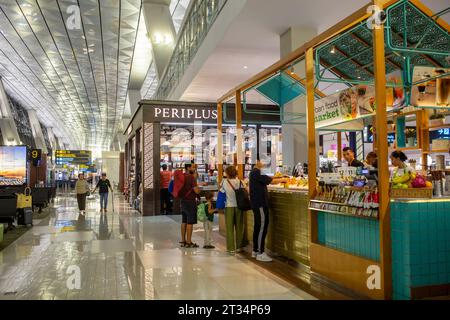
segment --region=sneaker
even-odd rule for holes
[[[271,262],[274,260],[271,258],[264,252],[265,253],[259,254],[257,255],[256,259],[257,261],[266,262]]]
[[[252,258],[257,258],[257,257],[259,253],[254,251],[252,253]]]
[[[186,248],[198,248],[199,246],[197,244],[193,243],[188,243],[190,244],[186,244],[185,247]]]

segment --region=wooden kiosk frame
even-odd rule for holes
[[[372,29],[373,53],[373,80],[372,84],[375,88],[375,95],[377,110],[374,121],[377,130],[374,146],[378,153],[379,189],[379,221],[380,257],[379,261],[374,261],[332,249],[318,244],[318,229],[316,213],[310,210],[310,233],[311,271],[324,275],[337,283],[362,295],[376,299],[392,299],[392,251],[390,211],[388,152],[388,147],[386,143],[388,134],[387,126],[386,95],[386,64],[393,62],[387,60],[385,53],[385,29],[383,25]],[[243,91],[264,81],[278,72],[282,72],[301,60],[305,60],[306,78],[302,83],[306,87],[307,109],[307,128],[308,138],[309,198],[313,199],[316,192],[316,181],[317,169],[314,108],[317,92],[315,86],[316,82],[315,67],[315,49],[322,44],[356,26],[371,17],[373,5],[381,9],[385,9],[404,0],[374,0],[323,33],[304,44],[289,55],[228,92],[218,99],[218,130],[222,130],[222,107],[225,102],[234,98],[236,102],[236,128],[242,128],[242,107],[241,98]],[[428,151],[428,118],[420,116],[420,123],[420,145],[425,146],[423,150],[425,162]],[[374,270],[374,276],[379,275],[380,283],[379,288],[368,288],[367,283],[369,275],[368,270]],[[432,17],[433,13],[418,0],[409,0],[426,15]],[[436,19],[436,23],[448,31],[450,27],[441,19]],[[338,156],[341,157],[341,138],[339,133],[338,138],[339,152]],[[222,177],[223,167],[219,158],[219,177]],[[239,165],[239,175],[242,179],[243,167]],[[223,143],[219,141],[219,149]]]

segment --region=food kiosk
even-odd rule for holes
[[[290,201],[300,210],[309,228],[292,231],[292,224],[297,224],[303,219],[292,213],[292,206],[286,206],[277,213],[278,200],[272,200],[270,249],[285,256],[294,256],[296,239],[302,232],[308,234],[308,262],[312,275],[332,282],[360,296],[376,299],[419,299],[450,294],[450,228],[449,202],[443,186],[448,154],[448,140],[432,138],[432,132],[449,128],[443,122],[449,109],[449,84],[450,26],[440,17],[449,13],[450,8],[435,14],[418,0],[374,0],[333,27],[306,43],[286,57],[229,92],[218,100],[219,117],[223,102],[234,95],[237,102],[236,127],[240,127],[242,92],[275,76],[288,75],[295,79],[295,65],[305,65],[305,77],[298,76],[298,84],[303,86],[307,102],[306,120],[308,135],[308,188],[307,205],[302,208],[293,200],[302,201],[303,195],[292,193]],[[376,172],[369,173],[351,168],[335,168],[330,172],[318,172],[316,132],[324,130],[338,132],[338,160],[342,159],[342,132],[361,131],[369,125],[373,128],[373,150],[378,155],[378,167]],[[409,176],[404,184],[392,178],[388,152],[395,150],[419,154],[419,159],[409,165],[419,164],[416,169],[422,180]],[[346,84],[348,88],[325,96],[317,93],[317,84],[321,82]],[[374,20],[370,9],[373,4],[386,13],[386,21]],[[389,147],[388,136],[395,133],[395,143]],[[276,243],[285,244],[277,248]],[[284,222],[276,216],[283,216]]]

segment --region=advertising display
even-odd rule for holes
[[[420,83],[412,88],[411,104],[418,107],[427,107],[450,108],[450,69],[426,67],[415,67],[413,74],[413,82],[419,82],[427,79],[428,78],[432,80]],[[449,76],[436,79],[438,76],[447,74]]]
[[[91,151],[67,150],[56,150],[55,155],[56,161],[56,165],[60,166],[67,165],[85,165],[87,166],[91,164]]]
[[[375,97],[375,87],[366,85],[357,85],[331,95],[316,101],[314,110],[315,116],[315,126],[317,129],[327,127],[338,124],[364,118],[370,116],[374,116],[376,112]],[[397,72],[387,75],[387,82],[391,87],[386,88],[386,103],[389,109],[395,109],[403,106],[405,101],[404,90],[402,86],[401,75]]]
[[[0,146],[0,186],[18,186],[25,185],[27,181],[27,146],[17,146],[13,147],[5,146]]]

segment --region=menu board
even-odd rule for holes
[[[56,161],[56,165],[83,165],[87,166],[91,164],[91,151],[77,150],[56,150],[55,155]]]
[[[423,82],[417,85],[413,86],[411,96],[411,104],[418,107],[450,108],[450,69],[426,67],[418,66],[414,68],[413,77],[413,83],[424,81],[430,79],[429,81]]]

